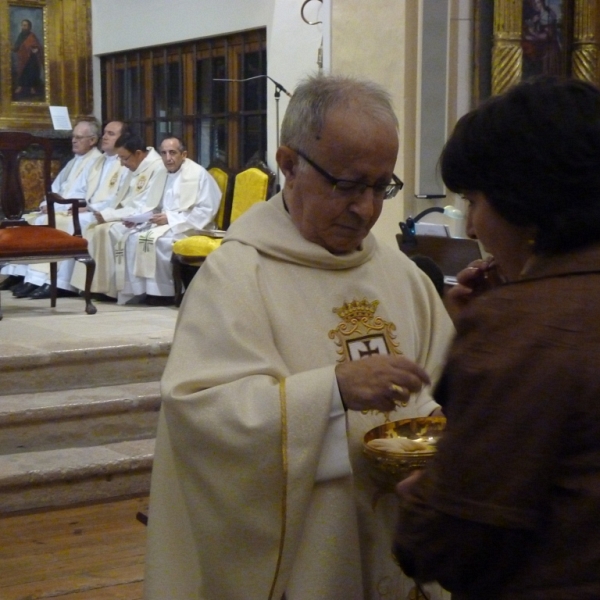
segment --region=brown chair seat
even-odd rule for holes
[[[0,230],[0,245],[2,258],[17,258],[21,259],[38,257],[44,258],[47,263],[49,255],[59,257],[64,255],[70,257],[74,253],[80,252],[83,256],[87,251],[87,239],[76,237],[66,232],[46,226],[24,226],[20,227],[8,227]],[[26,236],[22,229],[27,227]]]

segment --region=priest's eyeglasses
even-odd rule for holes
[[[336,178],[313,161],[300,150],[295,150],[295,152],[332,185],[334,189],[342,195],[350,197],[362,195],[367,188],[372,188],[375,196],[379,198],[387,199],[395,197],[399,191],[403,188],[403,183],[394,173],[392,176],[392,181],[386,184],[369,184],[362,182]]]

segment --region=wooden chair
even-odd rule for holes
[[[184,286],[181,277],[181,269],[183,265],[195,273],[210,253],[218,248],[227,228],[232,223],[255,203],[259,201],[265,201],[274,194],[275,175],[262,160],[247,164],[245,168],[234,177],[232,200],[229,207],[224,206],[223,229],[201,232],[197,235],[193,235],[174,243],[172,258],[174,280],[179,276],[179,284],[175,283],[175,305],[180,306],[183,294]]]
[[[86,264],[85,309],[86,314],[94,314],[98,311],[91,301],[91,285],[95,268],[95,262],[87,252],[87,241],[82,238],[78,215],[79,200],[67,200],[51,192],[51,173],[52,143],[49,139],[34,136],[24,132],[0,132],[0,157],[2,161],[2,183],[0,199],[4,218],[0,223],[0,264],[21,263],[50,263],[51,307],[56,307],[57,291],[56,283],[57,275],[57,261],[71,257]],[[21,176],[20,164],[25,151],[38,148],[43,154],[43,168],[48,214],[48,225],[30,225],[23,218],[24,197]],[[56,229],[55,203],[71,205],[74,231],[73,235]],[[0,320],[2,313],[0,306]]]

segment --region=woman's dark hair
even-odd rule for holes
[[[449,189],[455,192],[481,191],[499,215],[514,225],[537,227],[534,251],[540,253],[565,252],[600,240],[600,90],[590,83],[573,80],[560,81],[553,78],[540,78],[518,84],[501,96],[493,97],[460,119],[444,148],[440,161],[442,178]]]

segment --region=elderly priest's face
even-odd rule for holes
[[[320,137],[308,148],[299,149],[310,161],[329,174],[328,178],[291,148],[283,147],[279,149],[278,160],[286,179],[284,198],[292,220],[304,238],[318,244],[334,254],[344,254],[356,250],[380,216],[384,200],[383,193],[370,187],[363,190],[343,190],[333,185],[331,178],[363,183],[370,185],[384,186],[391,181],[398,151],[398,137],[394,126],[371,118],[361,111],[350,108],[332,111],[327,116]]]

